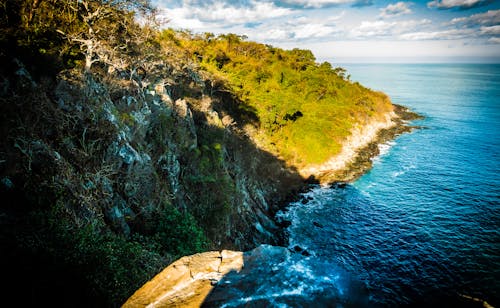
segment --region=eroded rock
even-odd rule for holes
[[[198,307],[202,305],[208,295],[223,276],[232,271],[240,271],[244,265],[242,252],[224,250],[220,252],[216,251],[201,253],[190,256],[183,257],[166,268],[132,295],[122,307]]]

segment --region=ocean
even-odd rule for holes
[[[353,80],[373,89],[387,93],[394,103],[407,106],[426,118],[411,123],[422,127],[379,146],[381,154],[374,159],[373,168],[354,183],[332,187],[315,187],[298,202],[290,204],[288,210],[278,213],[278,218],[289,221],[289,255],[284,259],[275,259],[275,247],[261,246],[262,266],[257,274],[242,278],[243,291],[236,289],[225,293],[226,303],[222,306],[318,307],[477,307],[500,306],[500,65],[480,64],[343,64]],[[228,277],[222,284],[232,285],[232,278]]]
[[[483,300],[494,306],[500,306],[500,64],[347,64],[343,65],[354,80],[372,89],[382,91],[389,95],[394,103],[406,106],[426,118],[412,123],[423,127],[409,134],[405,134],[386,144],[380,145],[381,155],[374,159],[373,168],[357,181],[343,188],[315,188],[304,197],[311,199],[307,204],[298,203],[291,205],[290,210],[282,215],[293,222],[288,229],[290,236],[290,249],[297,247],[344,270],[350,278],[361,282],[365,287],[369,300],[368,305],[395,306],[430,304],[480,304]]]

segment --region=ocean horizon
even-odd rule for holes
[[[354,57],[318,57],[318,61],[322,62],[326,61],[332,63],[333,66],[341,66],[344,64],[500,64],[500,57],[480,57],[460,56],[456,57],[432,56],[430,57]]]

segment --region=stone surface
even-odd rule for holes
[[[129,298],[124,307],[252,307],[368,307],[368,298],[364,284],[351,278],[349,274],[335,264],[312,256],[300,247],[294,253],[285,247],[262,245],[254,249],[246,252],[231,251],[227,250],[203,253],[181,258],[151,280]]]
[[[198,307],[202,305],[206,298],[220,279],[229,272],[241,270],[244,265],[242,252],[224,250],[221,252],[216,251],[201,253],[190,256],[183,257],[169,266],[133,294],[122,307]]]

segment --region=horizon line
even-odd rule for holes
[[[326,61],[331,63],[366,64],[374,63],[375,64],[500,64],[500,57],[481,57],[459,56],[448,57],[438,56],[429,56],[427,57],[318,57],[317,61],[321,62]]]

